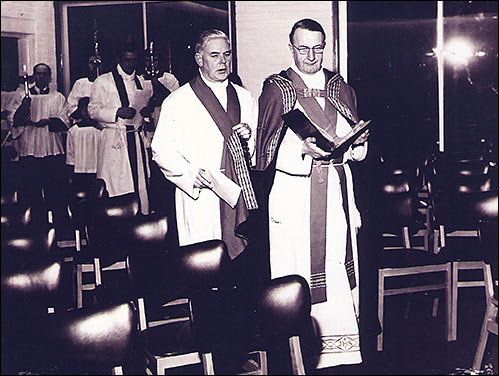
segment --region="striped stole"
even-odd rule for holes
[[[230,255],[233,260],[243,251],[247,244],[247,240],[245,236],[238,232],[238,228],[248,217],[248,210],[258,209],[258,206],[242,144],[238,134],[232,130],[232,127],[240,122],[240,104],[234,87],[228,81],[227,92],[227,113],[223,108],[215,95],[198,74],[189,84],[196,95],[208,112],[224,137],[224,149],[222,154],[221,169],[227,176],[241,187],[242,193],[234,209],[220,199],[222,238],[227,244]]]
[[[310,214],[310,241],[311,263],[311,292],[312,304],[327,301],[326,289],[327,285],[325,267],[326,262],[327,202],[327,188],[329,168],[329,162],[323,163],[315,160],[312,166],[311,181]],[[326,83],[326,89],[311,89],[307,87],[299,75],[290,67],[286,72],[296,89],[298,101],[308,116],[321,133],[333,140],[337,138],[336,133],[337,111],[343,115],[350,112],[348,108],[339,110],[337,107],[339,102],[338,98],[325,100],[325,111],[321,108],[315,97],[320,96],[325,96],[332,93],[328,88],[329,82]],[[339,176],[342,195],[343,207],[347,226],[345,266],[351,289],[355,288],[356,284],[354,271],[350,224],[346,180],[344,166],[334,166]],[[343,156],[332,161],[338,163],[343,163]],[[335,94],[339,96],[339,86],[335,85]]]

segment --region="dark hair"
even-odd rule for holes
[[[289,39],[291,44],[293,44],[293,39],[295,31],[299,28],[312,31],[317,31],[322,33],[324,43],[326,39],[326,35],[323,28],[317,21],[310,19],[306,18],[298,21],[294,24],[289,35]]]
[[[48,70],[50,75],[51,75],[51,69],[48,64],[44,63],[40,63],[36,64],[33,68],[33,74],[36,73],[36,69],[41,66],[45,66]]]
[[[136,43],[128,41],[127,41],[118,45],[116,54],[117,58],[121,59],[124,53],[131,52],[139,54],[142,50],[137,47]]]

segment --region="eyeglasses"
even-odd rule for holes
[[[307,55],[310,51],[311,50],[316,54],[322,54],[324,51],[324,46],[315,46],[311,48],[306,46],[296,47],[295,45],[291,44],[299,53],[301,55]]]

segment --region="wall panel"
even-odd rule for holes
[[[57,81],[56,57],[54,17],[54,1],[1,1],[1,28],[2,36],[14,36],[19,38],[19,73],[22,74],[22,65],[26,63],[30,75],[34,65],[41,62],[47,63],[52,69],[52,84],[55,88]]]
[[[303,18],[311,18],[321,23],[326,33],[326,49],[324,57],[324,67],[331,69],[333,64],[333,24],[332,15],[333,6],[331,1],[235,1],[235,8],[238,72],[244,84],[256,97],[260,96],[263,81],[269,75],[290,66],[292,62],[292,57],[288,47],[290,30],[294,23]]]

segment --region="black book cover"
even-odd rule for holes
[[[367,130],[371,122],[370,120],[367,121],[361,124],[357,124],[343,137],[336,137],[336,142],[328,140],[312,123],[300,109],[295,109],[281,116],[287,126],[290,128],[303,140],[309,137],[314,137],[316,140],[316,145],[325,151],[332,152],[336,156],[343,154],[358,138],[363,133]]]

